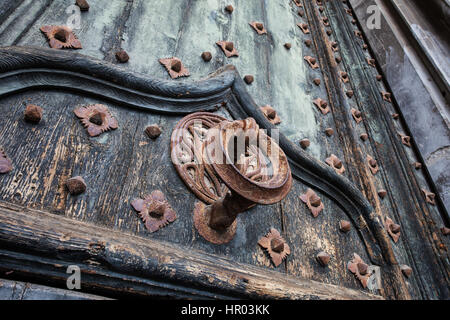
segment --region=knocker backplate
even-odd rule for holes
[[[206,112],[198,112],[187,116],[180,120],[172,132],[171,141],[171,155],[172,161],[179,175],[185,183],[198,198],[207,203],[211,204],[215,201],[224,196],[228,189],[219,179],[214,172],[212,168],[204,159],[203,143],[206,138],[206,134],[207,130],[217,125],[222,121],[227,119],[221,116]]]

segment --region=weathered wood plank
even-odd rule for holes
[[[380,299],[381,297],[359,291],[278,274],[279,273],[192,250],[186,252],[185,247],[177,247],[167,243],[134,236],[47,213],[6,204],[2,202],[0,212],[0,241],[6,247],[37,254],[45,252],[47,257],[75,261],[91,260],[96,262],[90,271],[81,266],[83,272],[102,272],[112,269],[119,273],[109,273],[110,276],[118,280],[127,281],[127,275],[135,275],[141,278],[159,279],[189,286],[218,294],[223,293],[242,297],[288,299]],[[132,280],[128,282],[128,286],[113,288],[120,291],[133,290]],[[22,240],[16,239],[19,233]]]

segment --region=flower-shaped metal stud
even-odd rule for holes
[[[82,47],[81,42],[77,38],[73,32],[72,29],[66,26],[55,26],[48,25],[40,27],[40,30],[44,33],[48,40],[50,48],[61,49],[71,48],[76,49],[81,49]]]
[[[281,121],[281,120],[277,113],[275,109],[269,105],[265,105],[267,106],[260,107],[260,109],[263,113],[267,119],[269,121],[273,124],[276,125],[282,122]]]
[[[427,203],[429,203],[433,205],[435,205],[435,194],[426,190],[422,188],[421,190],[423,193],[425,197]]]
[[[239,56],[239,55],[235,47],[233,42],[225,41],[219,41],[215,43],[222,49],[222,50],[226,56],[227,57]]]
[[[314,105],[321,111],[321,113],[325,115],[330,112],[330,109],[328,105],[327,101],[324,100],[320,98],[316,98],[318,99],[313,100]]]
[[[180,59],[176,57],[171,57],[173,58],[165,58],[159,59],[159,61],[166,69],[172,79],[178,78],[181,77],[186,77],[190,75],[188,69],[184,67]]]
[[[340,71],[340,75],[341,79],[344,83],[348,83],[349,82],[349,78],[347,72],[343,71]]]
[[[317,195],[312,189],[308,189],[306,193],[299,196],[302,202],[306,204],[315,219],[324,208],[324,206],[321,200]]]
[[[345,172],[345,166],[344,168],[342,161],[335,155],[333,154],[324,161],[335,170],[338,174],[343,174],[341,173]]]
[[[297,23],[297,26],[301,29],[304,34],[308,34],[310,33],[308,25],[304,23]]]
[[[379,167],[377,162],[374,158],[369,155],[367,155],[367,160],[369,167],[369,168],[373,175],[374,175],[379,171]]]
[[[376,67],[375,62],[375,60],[370,58],[366,58],[367,63],[371,66],[374,67]]]
[[[393,220],[388,217],[386,217],[385,222],[385,227],[387,231],[395,243],[397,243],[399,239],[400,235],[400,231],[401,229],[400,225],[394,223]]]
[[[118,123],[115,117],[112,116],[109,110],[106,105],[100,104],[93,104],[91,105],[83,106],[79,107],[74,110],[75,115],[79,118],[90,136],[97,136],[104,132],[114,129],[118,129]]]
[[[304,58],[308,63],[312,69],[316,69],[320,67],[319,66],[317,63],[317,59],[313,57],[309,56],[305,56]]]
[[[411,137],[403,134],[402,133],[398,133],[401,139],[402,144],[407,145],[405,146],[411,147],[410,141]]]
[[[391,97],[391,93],[383,91],[380,91],[380,92],[382,95],[383,100],[388,101],[386,102],[392,103]]]
[[[163,193],[159,190],[154,190],[151,194],[144,197],[144,199],[135,199],[130,203],[136,211],[138,211],[140,216],[144,223],[147,230],[154,232],[164,227],[175,220],[177,218],[175,212],[168,203]]]
[[[268,252],[271,259],[275,266],[278,267],[282,262],[290,253],[290,249],[288,245],[277,230],[273,228],[271,228],[269,233],[258,241],[258,244]]]
[[[361,282],[363,288],[367,288],[367,283],[370,276],[369,269],[369,267],[362,259],[358,254],[354,253],[353,255],[353,259],[349,262],[347,266],[349,271],[353,273],[357,279]]]
[[[8,173],[9,172],[13,170],[12,162],[7,156],[3,148],[0,147],[0,174]]]
[[[252,22],[249,23],[249,24],[259,35],[266,34],[267,34],[267,30],[264,27],[263,23],[254,21]]]
[[[356,123],[359,124],[362,120],[362,115],[361,111],[358,110],[354,108],[352,108],[351,111],[352,116]]]

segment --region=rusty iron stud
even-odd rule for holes
[[[444,227],[443,227],[440,229],[442,234],[445,236],[446,236],[450,235],[450,228]]]
[[[286,43],[285,42],[284,47],[289,50],[290,48],[291,50],[291,43]]]
[[[303,7],[303,5],[302,5],[300,0],[293,0],[293,1],[297,7]]]
[[[305,56],[304,58],[308,63],[312,69],[316,69],[320,67],[319,66],[317,62],[317,59],[313,57],[309,56]]]
[[[104,132],[111,130],[114,130],[118,128],[118,123],[115,117],[109,111],[108,107],[102,104],[95,104],[91,105],[77,107],[74,111],[75,115],[80,119],[83,125],[86,129],[88,133],[92,137],[97,136]]]
[[[323,12],[324,11],[324,7],[322,6],[320,6],[319,9],[320,12]]]
[[[245,75],[244,78],[245,83],[249,85],[254,81],[254,79],[253,75]]]
[[[175,212],[169,204],[166,199],[163,193],[159,190],[154,190],[151,194],[146,196],[142,199],[138,198],[133,200],[131,203],[132,207],[138,212],[147,230],[151,232],[154,232],[166,226],[170,223],[176,220],[177,217]]]
[[[344,233],[346,233],[350,231],[351,229],[351,223],[349,221],[345,220],[340,220],[339,225],[339,230]]]
[[[382,95],[383,99],[384,100],[390,103],[392,102],[391,99],[391,93],[382,91],[380,91]]]
[[[418,170],[422,168],[422,163],[418,162],[415,162],[414,165],[415,169]]]
[[[260,107],[260,109],[263,113],[268,121],[270,121],[272,124],[276,125],[282,122],[281,121],[281,120],[277,113],[275,109],[269,105],[264,105],[266,106]]]
[[[362,47],[364,49],[362,50],[367,50],[368,49],[368,45],[364,43]]]
[[[408,278],[409,278],[412,273],[413,269],[406,265],[402,265],[401,264],[400,269],[405,277]]]
[[[6,154],[3,148],[0,147],[0,174],[4,174],[9,172],[13,170],[13,167],[12,162]]]
[[[353,255],[353,259],[349,262],[347,266],[348,270],[354,274],[356,278],[360,281],[364,289],[365,287],[366,289],[370,274],[366,271],[368,271],[368,267],[361,258],[360,256],[355,253]]]
[[[172,79],[175,79],[181,77],[186,77],[190,75],[188,69],[184,67],[180,59],[176,57],[171,57],[173,58],[165,58],[159,59],[159,61],[166,69]]]
[[[265,34],[267,34],[267,31],[264,26],[263,23],[254,21],[253,21],[248,24],[260,35]]]
[[[352,24],[356,25],[357,21],[354,19],[352,19],[351,22]]]
[[[235,57],[239,56],[239,55],[236,48],[235,47],[233,42],[225,41],[219,41],[215,43],[222,49],[222,50],[226,56],[227,57]]]
[[[349,82],[349,78],[347,72],[343,71],[340,71],[340,76],[341,80],[345,83],[348,83]]]
[[[328,17],[322,17],[323,24],[326,26],[330,26],[329,20]]]
[[[299,142],[302,148],[305,149],[310,146],[310,140],[305,138],[305,139],[300,140],[300,142]]]
[[[306,40],[304,41],[306,42],[304,42],[307,47],[310,47],[312,43],[312,40],[308,39]]]
[[[337,42],[333,41],[332,43],[331,41],[331,47],[333,52],[337,52],[339,50]]]
[[[410,138],[411,140],[410,136],[405,135],[401,133],[398,133],[401,139],[402,144],[406,145],[407,147],[411,147]]]
[[[352,108],[351,111],[352,116],[357,124],[359,124],[362,120],[362,115],[361,111],[358,110],[354,108]]]
[[[149,136],[148,137],[152,139],[157,139],[155,138],[159,137],[162,132],[161,128],[156,124],[154,124],[149,126],[145,129],[145,133]]]
[[[331,155],[331,156],[326,159],[325,162],[331,167],[339,174],[343,174],[345,172],[345,168],[342,162],[336,155],[332,154]]]
[[[392,118],[396,120],[399,118],[399,114],[398,113],[394,113],[393,115],[392,113]]]
[[[87,1],[85,0],[76,0],[76,3],[75,3],[80,9],[80,11],[88,11],[90,7]]]
[[[228,5],[225,7],[225,11],[229,13],[230,15],[234,10],[234,9],[232,5]]]
[[[361,39],[363,38],[362,35],[362,33],[360,31],[356,30],[354,30],[354,32],[355,36],[356,36]]]
[[[203,52],[201,55],[202,59],[206,62],[208,62],[212,59],[212,55],[211,52]]]
[[[267,251],[275,267],[278,267],[282,262],[290,253],[290,249],[287,243],[276,229],[271,228],[269,233],[264,236],[260,239],[259,239],[258,243],[261,247]]]
[[[435,194],[426,190],[422,188],[421,190],[423,193],[425,197],[426,202],[432,205],[435,205]]]
[[[337,56],[336,58],[335,56],[335,61],[339,64],[342,60],[343,59],[339,56]]]
[[[327,30],[326,31],[327,35],[330,36],[332,35],[332,31],[329,29]]]
[[[382,76],[381,75],[377,75],[376,78],[377,81],[381,81],[382,80]]]
[[[387,194],[387,191],[383,189],[382,189],[378,191],[378,194],[380,198],[384,199]]]
[[[397,243],[399,239],[400,235],[400,229],[401,229],[400,225],[396,224],[388,217],[386,217],[385,222],[385,227],[388,233],[391,237],[395,243]]]
[[[379,167],[377,162],[374,158],[369,155],[367,155],[367,161],[369,168],[373,175],[374,175],[379,171]]]
[[[374,67],[376,67],[375,63],[375,59],[370,58],[366,58],[367,63],[371,66]]]
[[[351,16],[353,16],[352,10],[350,9],[345,9],[346,13],[350,15]]]
[[[306,193],[299,196],[300,200],[305,203],[311,212],[312,215],[315,219],[324,208],[324,206],[321,200],[317,195],[312,189],[308,189]]]
[[[299,9],[298,11],[298,15],[301,17],[305,16],[304,15],[304,10],[303,9]]]
[[[36,124],[40,122],[42,118],[43,114],[43,109],[39,106],[31,104],[30,104],[26,106],[26,111],[25,109],[24,117],[25,121]]]
[[[368,139],[368,135],[366,133],[362,133],[360,136],[360,138],[361,140],[366,141]]]
[[[313,100],[314,105],[321,111],[321,113],[325,115],[330,112],[330,109],[328,105],[327,101],[324,100],[320,98],[316,98],[318,99]]]
[[[129,60],[129,56],[125,50],[119,50],[121,51],[117,51],[115,54],[116,59],[121,63],[125,63]]]
[[[85,192],[87,187],[85,182],[83,178],[80,176],[75,176],[75,177],[68,179],[65,181],[65,185],[68,191],[71,195],[78,195]]]
[[[325,132],[328,137],[330,137],[334,134],[334,130],[331,128],[327,128],[326,127]]]
[[[66,26],[55,26],[47,25],[41,27],[40,30],[44,33],[48,40],[50,47],[56,49],[81,49],[82,47],[81,43],[73,32],[72,29]]]
[[[297,26],[301,29],[304,34],[308,34],[310,33],[308,25],[304,23],[297,23]]]
[[[316,258],[320,265],[324,267],[328,265],[330,261],[331,258],[330,255],[322,251],[323,252],[319,252],[316,256]]]
[[[313,78],[313,83],[317,86],[319,86],[321,82],[321,79],[319,78],[315,78],[314,80]]]
[[[346,93],[346,94],[348,98],[352,98],[354,94],[353,90],[348,90]]]

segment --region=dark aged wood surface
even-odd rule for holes
[[[3,229],[19,230],[25,219],[11,220],[11,206],[20,205],[14,211],[25,212],[30,208],[53,213],[56,233],[69,226],[61,216],[85,223],[92,234],[109,229],[130,248],[137,248],[147,238],[160,250],[166,248],[158,240],[171,243],[184,253],[183,259],[190,260],[186,248],[195,252],[195,257],[242,264],[243,270],[252,270],[258,278],[274,267],[255,242],[272,227],[278,228],[291,246],[292,254],[276,271],[299,279],[361,290],[361,286],[345,268],[354,251],[366,261],[381,265],[383,288],[377,293],[389,298],[445,298],[449,296],[448,240],[438,232],[443,223],[439,209],[426,204],[419,188],[428,187],[425,177],[410,166],[416,159],[415,150],[402,146],[396,133],[404,128],[389,117],[396,107],[383,101],[379,92],[384,86],[375,80],[376,71],[365,63],[366,52],[361,49],[362,41],[354,36],[350,17],[344,10],[346,6],[339,2],[326,2],[324,14],[329,17],[333,32],[329,39],[338,43],[343,62],[336,65],[316,4],[304,3],[305,16],[300,19],[292,0],[250,4],[234,3],[236,10],[230,18],[223,10],[225,3],[213,1],[203,5],[190,0],[180,5],[152,5],[144,1],[117,2],[107,6],[98,1],[92,4],[89,12],[82,14],[82,28],[76,31],[84,47],[80,53],[116,64],[114,53],[121,46],[130,54],[130,62],[115,68],[92,61],[90,77],[94,79],[104,77],[108,83],[91,86],[92,79],[80,80],[77,68],[73,67],[72,72],[24,72],[4,80],[0,97],[0,142],[14,162],[15,171],[0,177],[0,196],[5,208],[0,215]],[[287,140],[281,145],[290,158],[295,179],[292,191],[279,205],[259,206],[240,216],[237,237],[227,245],[215,246],[208,243],[196,233],[192,223],[192,210],[195,198],[184,185],[173,168],[168,151],[171,129],[182,116],[163,114],[168,111],[180,114],[196,107],[213,110],[225,100],[228,106],[216,111],[231,119],[253,115],[260,125],[269,127],[261,114],[252,112],[255,107],[253,100],[239,91],[248,91],[257,105],[270,104],[276,108],[282,119],[281,130],[293,143],[307,136],[313,144],[304,152]],[[256,81],[245,89],[242,81],[221,95],[209,95],[207,103],[193,102],[183,111],[183,103],[171,98],[165,100],[145,95],[148,84],[128,76],[130,71],[143,72],[137,79],[169,79],[157,59],[177,55],[191,71],[192,79],[169,81],[171,88],[200,78],[228,63],[235,64],[241,74],[255,74]],[[59,1],[24,1],[19,4],[2,7],[0,16],[8,17],[0,26],[0,45],[34,45],[44,48],[48,46],[39,29],[40,25],[65,23],[67,2]],[[135,280],[142,294],[164,294],[186,296],[182,281],[199,281],[201,289],[197,296],[211,296],[212,287],[226,291],[226,296],[251,295],[260,292],[210,273],[213,285],[209,286],[199,273],[207,264],[199,263],[197,270],[186,269],[179,284],[164,289],[164,276],[155,283],[150,282],[155,273],[140,264],[136,269],[149,275]],[[163,190],[179,217],[173,224],[153,234],[147,233],[128,202],[157,188]],[[28,274],[44,277],[45,271],[55,272],[54,285],[63,286],[64,270],[55,271],[50,261],[62,266],[72,256],[41,258],[36,244],[26,253],[23,246],[4,250],[5,263],[2,270],[28,264]],[[77,105],[95,102],[107,103],[119,120],[119,129],[90,139],[71,110]],[[100,292],[129,279],[134,271],[136,255],[142,259],[142,253],[126,249],[117,263],[118,274],[113,276],[104,264],[84,263],[85,268],[98,268],[88,278],[91,292]],[[326,210],[315,220],[297,197],[309,187],[315,188],[323,199]],[[355,188],[309,157],[322,161],[332,153],[342,159],[347,170],[344,176],[354,183]],[[61,183],[72,175],[84,175],[89,190],[77,198],[68,196]],[[22,121],[23,108],[29,102],[44,106],[44,121],[35,127]],[[296,298],[327,297],[334,292],[328,287],[323,295],[308,291],[301,285],[280,296],[277,290],[266,292],[268,296]],[[402,237],[395,245],[380,227],[385,217],[390,217],[402,226]],[[360,213],[369,225],[346,235],[339,233],[337,224],[340,219],[352,217],[355,229]],[[223,39],[234,40],[240,53],[240,58],[225,59],[214,43]],[[347,70],[355,96],[348,100],[337,77],[338,70]],[[163,126],[163,134],[155,141],[149,140],[142,130],[151,122]],[[333,113],[322,116],[311,101],[318,97],[328,100]],[[268,36],[257,36],[247,22],[259,19],[264,22],[269,32]],[[313,256],[322,250],[332,254],[332,263],[325,269],[319,266]],[[375,177],[369,172],[365,159],[368,153],[380,162],[380,171]],[[355,127],[349,111],[353,106],[364,112],[364,122]],[[312,71],[303,60],[304,55],[318,56],[320,68]],[[414,274],[408,279],[402,279],[397,263],[411,265]],[[53,89],[34,88],[6,95],[20,85],[29,88],[38,84],[52,85]],[[312,35],[304,35],[295,25],[298,21],[310,24]],[[199,55],[205,50],[212,51],[214,58],[210,64],[203,63]],[[72,58],[65,61],[81,67],[88,65],[84,58]],[[48,236],[44,225],[31,230],[42,234],[40,242]],[[381,188],[388,190],[388,196],[382,201],[375,192]],[[323,133],[326,127],[333,127],[336,134],[329,138]],[[370,138],[365,144],[358,139],[361,132],[367,132]],[[3,240],[10,247],[14,241],[6,231]],[[24,241],[34,242],[32,233],[22,234]],[[308,38],[315,40],[310,49],[302,41]],[[289,52],[282,45],[288,41],[294,44]],[[316,87],[311,80],[320,77],[322,85]],[[118,81],[122,87],[111,89],[111,84]],[[149,246],[144,257],[155,254]],[[108,239],[108,231],[96,237]],[[213,86],[207,81],[197,87]],[[132,94],[123,88],[137,89]],[[150,110],[131,108],[147,106]],[[224,78],[214,85],[229,81]]]

